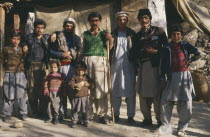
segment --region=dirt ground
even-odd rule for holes
[[[153,113],[154,127],[144,128],[139,127],[140,121],[142,121],[143,117],[140,111],[139,106],[139,101],[137,97],[136,117],[135,115],[136,124],[132,126],[127,125],[126,109],[126,105],[123,101],[121,108],[120,122],[116,124],[112,125],[104,125],[99,123],[95,120],[90,122],[90,127],[87,128],[82,126],[79,126],[75,128],[71,128],[69,119],[65,119],[63,123],[56,125],[46,123],[41,119],[34,119],[30,118],[24,122],[24,128],[14,128],[12,124],[16,121],[21,121],[18,119],[13,117],[13,121],[10,123],[5,123],[2,121],[0,121],[0,137],[97,137],[101,136],[106,137],[160,137],[158,136],[167,137],[172,137],[176,136],[175,132],[176,130],[178,118],[177,117],[176,108],[174,108],[173,117],[171,123],[174,128],[174,133],[171,135],[160,135],[159,132],[155,132],[156,126],[156,122],[154,116],[154,110]],[[199,102],[193,102],[193,116],[188,128],[186,132],[187,132],[188,136],[195,137],[210,137],[210,104]],[[2,110],[2,101],[0,101],[0,110]],[[108,114],[110,117],[110,110]]]

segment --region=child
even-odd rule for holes
[[[166,85],[165,89],[163,91],[161,101],[161,119],[162,125],[166,125],[169,124],[172,114],[173,107],[176,103],[177,107],[177,110],[179,118],[177,134],[179,135],[177,136],[186,136],[186,135],[185,131],[191,118],[192,114],[192,99],[195,95],[193,83],[192,79],[191,74],[188,68],[189,64],[190,63],[200,58],[200,53],[197,48],[196,48],[190,44],[184,41],[182,41],[183,31],[181,26],[177,25],[173,25],[172,28],[171,39],[172,41],[165,46],[162,53],[161,76],[161,87],[164,87]],[[167,75],[167,86],[166,84],[166,80],[165,75]],[[189,56],[193,54],[194,55],[193,57]]]
[[[46,78],[44,85],[44,95],[47,95],[49,97],[48,100],[48,107],[47,111],[48,115],[48,120],[46,120],[46,123],[48,123],[52,122],[53,117],[54,119],[54,124],[59,124],[58,115],[59,117],[60,107],[60,96],[62,93],[63,95],[65,91],[64,88],[64,81],[65,77],[64,74],[60,73],[59,70],[60,64],[59,62],[55,60],[51,60],[49,64],[50,64],[50,71],[51,71]]]
[[[5,116],[3,119],[4,122],[9,122],[11,119],[11,115],[13,110],[13,106],[16,99],[18,103],[18,105],[20,110],[19,111],[21,116],[20,119],[22,120],[26,120],[28,111],[27,110],[27,98],[28,100],[27,93],[27,81],[24,72],[24,66],[23,61],[25,56],[27,52],[27,49],[23,49],[18,45],[20,45],[21,35],[19,30],[13,30],[11,34],[11,45],[4,47],[0,56],[0,64],[3,64],[4,70],[5,71],[3,85],[3,94],[4,92],[3,99],[3,113]]]
[[[82,120],[84,124],[85,128],[89,126],[88,121],[89,113],[89,109],[88,96],[89,96],[88,92],[89,88],[93,88],[94,86],[93,82],[92,81],[89,76],[85,74],[87,67],[85,63],[81,61],[82,62],[78,62],[75,67],[76,69],[76,74],[74,75],[69,83],[71,91],[70,90],[71,97],[72,113],[72,127],[76,127],[76,124],[78,120],[78,113],[81,112],[82,114]]]

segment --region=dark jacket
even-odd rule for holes
[[[151,61],[153,67],[159,67],[160,62],[160,58],[162,50],[162,48],[167,42],[167,37],[164,30],[162,28],[153,26],[150,26],[147,31],[144,31],[142,28],[137,34],[137,39],[138,39],[137,43],[133,49],[133,50],[135,57],[135,63],[137,67],[140,67],[140,64],[143,63],[143,59],[146,54],[148,55]],[[150,54],[145,52],[144,47],[146,42],[152,45],[150,46],[158,51],[156,54]]]
[[[132,61],[134,60],[134,56],[132,50],[133,45],[135,44],[137,40],[136,37],[136,32],[130,28],[128,26],[126,29],[127,42],[128,52],[129,60]],[[113,63],[113,62],[115,58],[115,54],[117,53],[115,53],[117,48],[117,44],[118,32],[118,28],[115,28],[112,33],[111,32],[113,38],[114,38],[113,48],[111,49],[110,54],[111,63]]]
[[[163,49],[161,59],[161,72],[160,70],[161,75],[160,76],[162,80],[165,80],[166,79],[165,75],[166,77],[166,74],[168,79],[170,79],[172,74],[171,67],[171,46],[174,44],[171,42],[167,44],[166,44],[164,48]],[[192,45],[186,42],[183,41],[179,43],[181,45],[181,49],[182,49],[187,60],[191,62],[195,61],[201,57],[200,54],[200,53],[197,48],[196,48]],[[191,55],[193,54],[194,56],[190,58],[190,54]]]
[[[26,60],[25,62],[27,67],[29,67],[29,66],[31,62],[30,58],[31,58],[32,55],[30,54],[33,49],[33,45],[35,44],[35,33],[31,33],[31,34],[26,35],[24,39],[23,45],[27,45],[28,47],[28,54],[26,56],[25,60]],[[44,51],[44,57],[42,61],[45,63],[47,68],[48,68],[48,63],[50,59],[49,50],[48,40],[50,35],[48,34],[43,34],[41,38],[41,45]]]
[[[54,43],[50,43],[50,53],[51,57],[55,59],[59,59],[61,60],[63,59],[62,54],[64,51],[68,51],[68,49],[65,33],[64,31],[56,31],[55,33],[57,37],[56,36],[56,41]],[[79,49],[81,46],[81,40],[79,36],[73,33],[72,36],[73,46],[74,47],[69,50],[71,53],[71,57],[72,55],[73,59],[76,59],[77,58],[79,53]]]

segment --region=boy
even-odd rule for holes
[[[46,78],[44,85],[44,95],[47,95],[49,97],[48,100],[48,121],[47,119],[46,123],[52,122],[52,116],[54,119],[54,124],[59,124],[58,116],[60,111],[60,96],[64,91],[61,90],[64,88],[64,82],[65,76],[61,73],[59,71],[60,63],[58,61],[52,60],[51,60],[49,64],[50,64],[50,71],[51,71]],[[53,114],[52,112],[53,110]]]
[[[3,89],[4,93],[3,102],[3,114],[7,116],[3,119],[4,122],[8,122],[11,120],[11,116],[13,109],[13,105],[15,101],[16,100],[17,100],[20,111],[21,116],[21,120],[26,120],[28,111],[27,110],[27,103],[26,103],[28,99],[27,94],[27,81],[24,72],[24,68],[23,61],[25,56],[27,52],[27,49],[23,49],[19,46],[21,38],[21,35],[19,30],[14,30],[11,34],[11,45],[3,48],[3,50],[1,54],[0,55],[0,64],[3,64],[5,73],[4,76]]]
[[[91,87],[91,90],[94,86],[93,82],[92,81],[89,76],[85,74],[87,67],[85,63],[81,61],[76,64],[76,74],[74,75],[69,83],[71,90],[71,94],[70,92],[71,97],[72,113],[72,127],[76,127],[76,124],[78,120],[78,113],[81,112],[82,112],[82,121],[84,122],[84,126],[87,127],[89,126],[88,122],[89,112],[89,102],[88,98],[89,94],[88,91]]]
[[[183,31],[181,26],[177,25],[173,25],[172,28],[171,35],[171,39],[172,41],[165,46],[162,53],[161,74],[161,87],[165,87],[162,94],[161,105],[161,119],[162,125],[165,125],[169,123],[171,118],[173,107],[175,103],[177,106],[177,110],[179,118],[178,127],[178,136],[184,136],[186,135],[185,131],[191,118],[192,114],[192,99],[195,95],[193,83],[192,78],[190,72],[188,68],[189,64],[190,63],[200,58],[200,53],[197,48],[196,48],[190,44],[184,41],[182,41]],[[165,75],[167,75],[167,83],[166,85],[166,80]],[[193,54],[194,56],[192,57],[189,56]]]

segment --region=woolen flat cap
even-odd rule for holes
[[[121,17],[128,17],[129,16],[128,12],[123,11],[119,11],[121,12],[118,12],[115,14],[116,18]]]
[[[64,22],[63,23],[67,22],[71,22],[75,24],[76,24],[75,20],[72,18],[68,18],[64,19]]]

